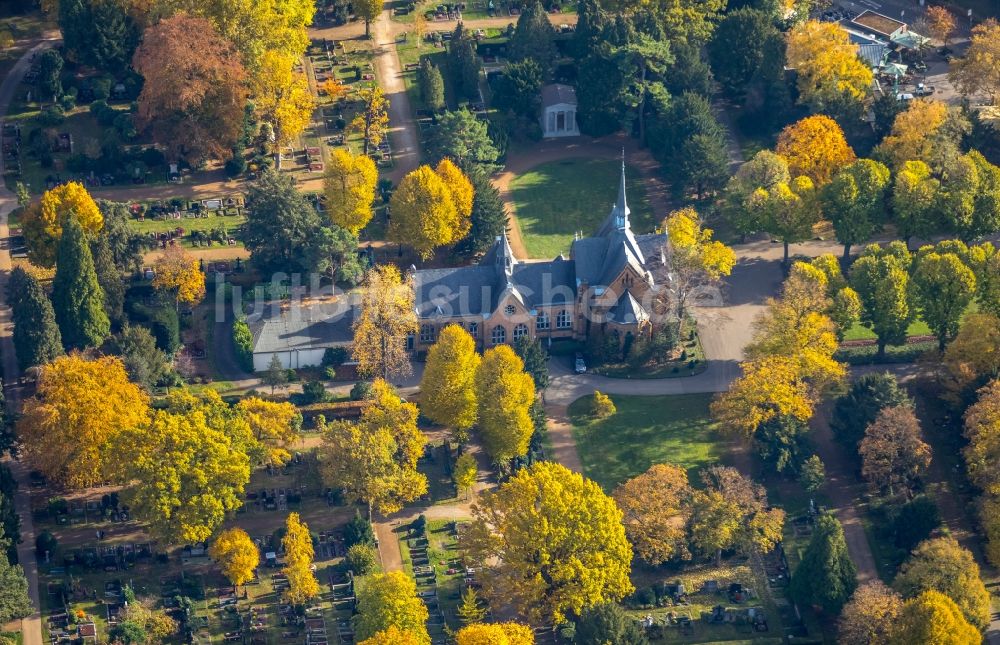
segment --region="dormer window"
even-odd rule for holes
[[[505,315],[510,316],[514,315],[516,311],[516,309],[512,304],[511,306],[510,304],[505,307],[504,311]]]

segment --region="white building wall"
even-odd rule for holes
[[[325,352],[325,348],[315,348],[317,349],[296,350],[277,352],[262,352],[253,354],[253,362],[254,370],[258,372],[267,370],[272,359],[273,355],[277,354],[284,368],[289,369],[317,366],[321,364]]]
[[[580,135],[577,123],[576,112],[577,106],[574,104],[561,103],[548,106],[543,109],[542,124],[543,136],[547,138],[555,137],[576,136]],[[558,129],[558,116],[561,112],[563,116],[563,129]]]

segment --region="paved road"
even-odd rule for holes
[[[23,645],[42,645],[42,638],[37,563],[34,552],[35,535],[33,526],[28,483],[28,469],[24,464],[6,459],[20,487],[14,503],[20,516],[22,542],[18,547],[18,556],[29,582],[29,594],[35,607],[33,614],[22,621]],[[4,242],[0,247],[0,357],[2,361],[4,384],[14,384],[18,380],[19,374],[12,337],[11,311],[6,302],[7,286],[12,265],[9,250],[8,214],[17,207],[16,196],[0,184],[0,239]],[[14,66],[0,85],[0,114],[6,114],[10,102],[18,85],[30,66],[31,56],[50,46],[52,42],[46,41],[29,50]],[[8,406],[15,410],[18,403],[16,388],[7,386],[5,390]],[[2,158],[0,158],[0,174],[2,174]]]

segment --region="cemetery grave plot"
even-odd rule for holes
[[[467,568],[459,553],[457,541],[465,523],[457,520],[432,520],[423,522],[419,518],[412,523],[398,527],[399,541],[405,569],[416,581],[418,594],[428,606],[429,615],[428,629],[434,643],[444,642],[444,629],[445,623],[454,631],[462,626],[456,614],[462,591],[466,585],[474,585],[474,569]]]
[[[131,585],[138,597],[158,609],[165,609],[201,641],[260,643],[352,643],[350,620],[353,609],[353,583],[340,569],[345,550],[341,527],[355,512],[354,507],[336,507],[336,499],[319,484],[312,485],[312,470],[302,456],[286,467],[255,471],[249,486],[245,508],[231,519],[230,525],[244,527],[261,550],[261,563],[256,580],[244,588],[233,589],[208,559],[204,544],[163,553],[112,494],[53,501],[35,512],[36,527],[52,532],[60,543],[39,568],[47,634],[75,636],[81,626],[90,620],[103,639],[120,618],[125,585]],[[299,510],[314,536],[316,574],[323,592],[302,617],[281,601],[281,590],[287,585],[280,570],[283,563],[279,531],[289,510]],[[186,634],[182,631],[171,643],[181,643]]]
[[[130,224],[135,230],[149,236],[149,245],[158,248],[179,244],[190,248],[229,246],[242,246],[241,230],[246,221],[246,212],[243,195],[234,194],[210,198],[193,200],[177,198],[173,199],[130,203]]]
[[[363,149],[363,135],[350,125],[363,108],[357,90],[375,85],[374,51],[372,42],[364,39],[348,40],[313,39],[307,52],[305,68],[318,101],[317,117],[304,136],[305,148],[301,151],[305,159],[297,157],[290,159],[306,171],[314,173],[321,172],[331,150],[343,146],[355,153]],[[380,167],[386,168],[391,167],[391,151],[387,138],[372,155]],[[339,97],[331,97],[324,86],[330,81],[338,81],[347,91]]]
[[[762,639],[781,641],[783,613],[775,601],[761,576],[760,565],[744,558],[731,560],[720,567],[713,565],[689,565],[672,574],[643,567],[634,568],[632,578],[637,591],[622,602],[630,615],[644,626],[651,641],[673,643]]]
[[[37,63],[28,72],[15,91],[4,123],[20,126],[21,138],[16,147],[6,150],[5,180],[10,189],[18,181],[25,183],[33,193],[39,194],[56,185],[68,181],[79,181],[92,188],[166,182],[167,168],[163,154],[154,148],[151,138],[137,136],[128,117],[130,104],[122,93],[113,95],[105,102],[84,102],[82,90],[79,104],[70,104],[60,116],[51,110],[51,102],[39,103],[38,72]],[[82,78],[66,88],[88,85],[90,79]],[[120,143],[108,144],[110,134],[115,134]]]
[[[516,22],[524,3],[505,0],[473,0],[469,2],[443,3],[436,0],[431,0],[397,6],[393,12],[393,19],[399,22],[412,23],[416,14],[421,12],[428,22],[461,20],[470,21],[493,18],[510,17],[512,22]],[[554,14],[576,14],[576,4],[571,2],[561,2],[557,0],[544,3],[547,11]]]
[[[446,104],[449,109],[455,109],[473,103],[464,98],[456,97],[451,76],[448,72],[445,45],[451,39],[452,31],[429,31],[420,42],[414,34],[403,34],[402,39],[397,41],[397,52],[403,71],[403,81],[420,128],[422,140],[426,137],[426,128],[432,124],[432,113],[426,109],[421,99],[417,73],[422,59],[426,58],[440,70],[444,84]],[[497,28],[487,28],[474,31],[480,43],[487,43],[500,46],[507,42],[505,30]],[[492,64],[502,69],[504,60],[491,57]],[[480,110],[482,106],[476,106],[476,111]],[[486,84],[481,82],[481,87],[485,88]]]
[[[455,459],[453,455],[453,449],[448,441],[439,442],[433,441],[426,446],[424,454],[418,462],[418,470],[426,476],[428,481],[428,493],[415,503],[430,503],[435,504],[456,502],[458,496],[458,492],[453,480],[453,470]]]

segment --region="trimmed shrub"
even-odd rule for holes
[[[592,408],[592,416],[598,419],[604,419],[613,415],[617,412],[616,407],[614,403],[609,396],[596,390],[593,395]]]
[[[378,554],[373,545],[366,543],[358,543],[353,545],[347,550],[346,559],[347,564],[356,576],[364,576],[375,571],[378,565]]]

